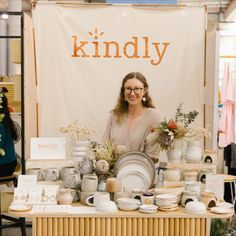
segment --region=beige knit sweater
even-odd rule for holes
[[[150,132],[150,129],[154,126],[159,122],[159,117],[156,109],[148,108],[140,117],[136,118],[134,125],[129,129],[127,125],[127,117],[125,116],[121,123],[117,124],[115,115],[112,111],[108,119],[105,131],[103,135],[103,142],[107,141],[111,141],[114,145],[125,145],[127,151],[139,151],[143,152],[152,158],[158,159],[159,151],[158,144],[149,142],[145,139]]]

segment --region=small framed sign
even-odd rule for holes
[[[66,157],[66,139],[63,137],[43,137],[41,138],[31,138],[30,155],[30,159],[42,159],[65,159]]]

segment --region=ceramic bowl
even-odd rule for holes
[[[140,209],[150,211],[155,211],[159,208],[158,207],[157,205],[153,205],[149,204],[148,205],[144,204],[140,206]]]
[[[202,214],[206,212],[206,207],[204,203],[199,201],[190,201],[192,202],[188,202],[185,206],[185,210],[187,213],[196,214]]]
[[[118,210],[117,206],[116,206],[115,202],[111,201],[102,201],[96,206],[96,210],[102,212],[117,212]]]
[[[138,209],[141,204],[140,200],[131,198],[121,198],[117,199],[117,205],[119,209],[124,210],[130,211]]]

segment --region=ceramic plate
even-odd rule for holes
[[[124,172],[130,173],[129,172],[134,170],[142,173],[145,178],[147,179],[148,183],[147,189],[151,188],[155,178],[155,167],[154,163],[151,159],[150,157],[143,153],[138,151],[130,151],[121,156],[116,162],[115,166],[114,167],[114,172],[116,176],[121,175],[118,173],[122,172],[122,176]],[[133,186],[131,189],[136,188],[133,184]]]
[[[152,176],[148,173],[150,173],[145,167],[138,165],[134,163],[134,164],[124,166],[124,167],[120,169],[117,173],[117,177],[122,177],[128,175],[126,174],[132,172],[130,171],[135,171],[140,173],[147,181],[148,182],[148,186],[152,184]]]
[[[219,207],[229,208],[233,208],[233,204],[228,202],[219,202],[219,204],[218,202],[216,206]]]
[[[118,167],[123,163],[130,160],[136,160],[141,161],[146,165],[147,165],[155,169],[155,167],[154,163],[150,157],[143,153],[138,151],[129,151],[131,152],[127,152],[118,159],[115,165],[115,167]]]
[[[203,214],[207,212],[207,211],[194,212],[186,210],[185,211],[186,213],[193,214]]]
[[[161,195],[156,195],[156,200],[158,200],[162,199],[167,201],[171,199],[172,201],[172,199],[176,199],[177,197],[177,195],[175,194],[159,194]]]
[[[158,207],[158,206],[150,204],[144,204],[140,206],[140,209],[147,211],[156,211]]]
[[[122,179],[122,182],[124,190],[129,192],[130,191],[135,188],[148,189],[148,182],[144,175],[141,173],[137,171],[130,171],[128,172],[119,172],[117,175],[118,178]]]
[[[209,210],[211,210],[211,212],[219,214],[222,214],[233,213],[233,209],[222,207],[213,207]]]
[[[160,208],[162,207],[158,208],[158,209],[162,211],[169,212],[174,211],[178,209],[178,206],[174,208]]]
[[[14,204],[10,205],[9,209],[12,211],[22,212],[23,211],[27,211],[31,210],[32,206],[28,204]]]
[[[130,158],[131,159],[126,158],[126,159],[124,158],[122,162],[117,166],[118,169],[122,168],[124,165],[129,164],[133,162],[134,162],[140,165],[144,166],[150,170],[151,171],[153,171],[153,165],[146,159],[140,159],[142,158],[137,159],[136,157],[136,159]]]

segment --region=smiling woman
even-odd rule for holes
[[[108,120],[106,128],[103,137],[104,142],[109,141],[116,145],[123,145],[126,147],[126,151],[139,151],[143,152],[152,158],[157,160],[159,151],[157,146],[154,142],[149,142],[146,138],[149,133],[151,129],[159,120],[157,112],[148,91],[148,84],[146,79],[141,73],[137,72],[132,72],[125,76],[123,80],[121,85],[120,92],[117,103],[115,107],[112,111]]]

